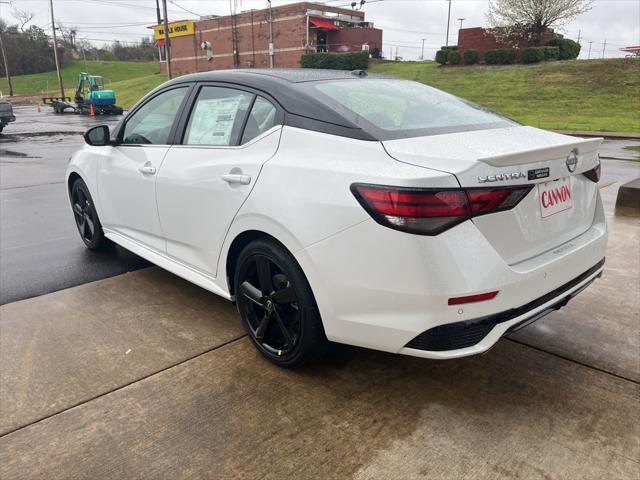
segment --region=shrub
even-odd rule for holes
[[[475,49],[466,49],[463,53],[464,64],[471,65],[476,64],[479,60],[479,55],[477,50]]]
[[[452,45],[450,46],[441,46],[441,50],[447,50],[451,51],[452,50],[456,50],[458,49],[457,45]]]
[[[369,60],[369,53],[365,51],[360,52],[338,53],[315,53],[303,55],[301,59],[301,66],[304,68],[327,69],[346,70],[363,70],[367,69]]]
[[[512,48],[505,48],[501,49],[490,49],[485,52],[484,59],[487,64],[510,64],[514,63],[516,55],[516,50]]]
[[[440,64],[446,64],[448,60],[448,58],[449,50],[444,49],[440,49],[442,50],[437,51],[435,57],[435,61]]]
[[[557,39],[553,39],[547,42],[546,46],[551,47],[559,47],[559,59],[562,60],[573,59],[577,58],[580,52],[581,48],[580,44],[570,39],[559,38]]]
[[[547,60],[558,60],[559,58],[559,47],[549,46],[545,46],[544,49],[544,59]]]
[[[460,63],[460,61],[461,57],[459,52],[455,50],[449,50],[447,60],[447,64],[454,65],[456,65]]]
[[[521,54],[521,62],[525,64],[534,63],[542,62],[545,58],[545,47],[528,47],[522,49]]]

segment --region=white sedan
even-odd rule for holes
[[[112,132],[105,126],[94,127],[85,134],[87,145],[73,156],[66,173],[69,198],[79,232],[88,249],[97,249],[113,242],[214,293],[236,302],[248,335],[261,353],[280,366],[292,366],[316,357],[330,341],[434,359],[452,358],[485,352],[503,336],[561,307],[602,274],[607,238],[606,222],[597,185],[600,174],[598,151],[601,139],[579,139],[524,126],[424,84],[355,72],[290,69],[218,71],[184,76],[163,84],[141,100]]]

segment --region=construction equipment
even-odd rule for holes
[[[118,115],[123,113],[123,109],[116,105],[116,99],[113,90],[108,90],[104,88],[103,77],[91,75],[85,72],[81,72],[78,77],[77,86],[74,99],[75,103],[71,103],[70,97],[42,97],[43,103],[52,106],[55,113],[63,113],[67,110],[80,114],[87,114],[93,111],[95,115],[111,114]]]

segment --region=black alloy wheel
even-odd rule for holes
[[[74,183],[71,190],[71,204],[77,228],[83,241],[88,248],[94,250],[108,245],[109,243],[105,237],[91,196],[86,185],[83,180],[77,179]]]
[[[248,245],[241,253],[236,271],[236,299],[238,308],[249,337],[260,352],[270,360],[280,366],[294,366],[302,364],[321,353],[326,340],[316,304],[307,281],[301,269],[290,253],[279,244],[263,240],[258,240]]]

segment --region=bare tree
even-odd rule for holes
[[[69,49],[73,52],[75,52],[77,47],[76,43],[77,31],[77,27],[67,27],[59,23],[58,24],[58,28],[61,39],[60,41],[64,47]]]
[[[590,10],[594,0],[489,0],[489,9],[486,17],[492,34],[505,43],[510,43],[518,39],[526,39],[532,41],[534,45],[540,45],[547,28],[563,26],[579,15]]]
[[[12,14],[18,21],[20,26],[19,27],[24,34],[25,30],[25,26],[34,18],[34,13],[30,11],[26,10],[22,10],[12,5]]]

